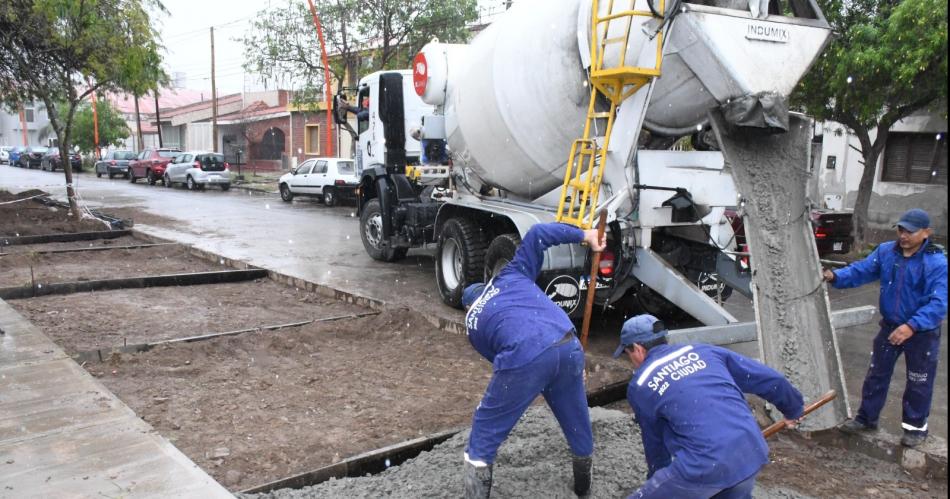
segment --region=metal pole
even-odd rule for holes
[[[157,88],[154,92],[155,112],[158,135],[159,147],[163,147],[163,141],[161,129],[160,111],[158,91]]]
[[[217,121],[217,98],[215,80],[215,61],[214,38],[214,31],[213,26],[210,29],[211,55],[211,80],[212,102],[212,152],[218,152],[217,145],[218,128]]]
[[[321,58],[324,68],[327,128],[326,136],[327,150],[326,156],[334,156],[334,144],[332,138],[332,128],[333,122],[331,114],[332,110],[332,100],[331,79],[325,42],[320,22],[314,4],[312,0],[308,0],[309,7],[318,36],[321,47]]]
[[[94,128],[94,151],[96,160],[101,159],[101,154],[99,146],[99,136],[98,121],[97,106],[96,93],[94,90],[90,95],[92,107],[93,120]]]
[[[29,146],[28,134],[26,117],[25,113],[25,109],[22,103],[20,103],[19,110],[19,115],[21,123],[22,136],[23,140],[23,146],[25,147]]]

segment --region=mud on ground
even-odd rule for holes
[[[365,312],[363,308],[278,284],[267,279],[246,282],[174,287],[117,290],[13,300],[7,302],[71,354],[84,351],[198,335],[297,322]]]
[[[770,499],[838,498],[867,497],[907,498],[946,497],[946,484],[934,481],[923,483],[904,474],[897,466],[835,449],[815,448],[798,436],[781,435],[770,441],[772,464],[766,466],[760,475],[754,497]],[[572,487],[571,454],[555,420],[547,407],[536,407],[527,411],[499,451],[494,468],[493,498],[574,498]],[[456,498],[462,496],[462,455],[469,435],[467,430],[413,459],[374,476],[333,480],[298,490],[285,489],[263,494],[239,496],[245,499],[359,498],[364,499],[387,497],[412,498]],[[645,481],[646,469],[638,428],[629,413],[592,407],[591,416],[595,439],[594,475],[591,499],[625,497]]]
[[[19,252],[0,257],[0,287],[30,286],[32,282],[41,283],[53,283],[184,273],[229,270],[223,263],[216,263],[191,255],[187,247],[179,245],[100,251],[46,254],[26,252]],[[32,245],[36,247],[45,245]]]
[[[110,230],[104,222],[97,220],[84,219],[76,221],[70,219],[66,209],[55,207],[49,207],[30,199],[9,204],[0,204],[0,236],[14,237],[51,234],[56,233],[82,232]],[[38,190],[30,190],[11,195],[8,191],[0,191],[0,203],[26,198],[45,193]]]

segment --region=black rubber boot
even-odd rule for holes
[[[592,456],[584,457],[573,456],[574,492],[580,497],[585,497],[589,494],[592,480]]]
[[[492,465],[477,467],[468,462],[464,462],[464,485],[465,499],[488,499],[490,495],[492,483]]]

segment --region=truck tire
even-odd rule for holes
[[[360,223],[360,231],[361,237],[365,250],[373,259],[386,262],[393,262],[405,258],[409,248],[394,248],[390,246],[383,246],[382,233],[382,216],[380,204],[377,197],[368,201],[363,208]]]
[[[487,282],[493,277],[499,273],[503,267],[513,259],[516,251],[521,241],[520,235],[516,233],[509,233],[500,235],[494,238],[488,247],[485,255],[484,272],[483,282]]]
[[[438,287],[444,303],[457,308],[461,308],[461,298],[464,288],[470,284],[481,281],[484,276],[485,255],[487,244],[483,233],[476,223],[468,219],[459,217],[446,221],[439,235],[435,263]]]

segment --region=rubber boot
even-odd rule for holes
[[[585,497],[589,494],[592,480],[592,456],[582,457],[573,456],[574,493],[580,497]]]
[[[492,483],[492,465],[482,466],[477,467],[470,463],[464,462],[464,485],[465,499],[488,499],[490,495]]]

